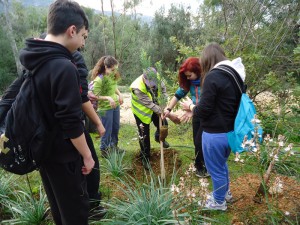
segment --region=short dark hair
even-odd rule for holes
[[[77,29],[77,34],[84,26],[87,31],[89,27],[89,25],[88,20],[83,10],[77,2],[66,0],[56,0],[55,2],[51,4],[48,12],[47,23],[47,33],[54,35],[56,35],[63,34],[70,26],[74,25]]]

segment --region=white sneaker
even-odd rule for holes
[[[220,204],[216,202],[214,198],[209,198],[206,203],[205,205],[205,209],[212,210],[217,210],[226,211],[227,207],[226,202],[225,200],[224,202]]]
[[[225,200],[227,203],[231,203],[233,201],[233,197],[231,192],[232,191],[228,190],[225,196]]]

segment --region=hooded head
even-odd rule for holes
[[[144,73],[143,74],[144,81],[147,87],[151,88],[152,89],[157,89],[157,73],[156,69],[152,67],[148,67]]]

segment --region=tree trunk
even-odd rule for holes
[[[19,52],[16,43],[13,33],[12,26],[10,19],[9,10],[8,11],[9,5],[8,0],[0,0],[0,3],[3,4],[5,20],[7,31],[7,35],[10,41],[10,43],[13,53],[16,65],[17,71],[18,74],[20,75],[22,71],[22,66],[19,59]]]
[[[113,27],[113,34],[114,50],[114,57],[117,58],[117,52],[116,48],[117,50],[116,43],[116,26],[115,28],[116,22],[114,14],[114,11],[113,0],[110,0],[111,6],[112,23]]]
[[[106,28],[105,23],[104,17],[105,17],[104,11],[104,7],[103,0],[101,0],[101,5],[102,13],[102,17],[104,21],[103,24],[103,38],[104,48],[104,52],[105,56],[107,54],[106,45],[105,29]]]

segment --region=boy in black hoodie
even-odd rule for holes
[[[88,28],[88,21],[84,12],[77,2],[65,0],[58,0],[50,5],[47,21],[47,35],[45,40],[40,40],[30,39],[26,40],[26,48],[22,49],[20,53],[20,61],[26,69],[31,70],[37,69],[33,78],[37,88],[38,97],[44,112],[46,121],[53,126],[58,125],[59,129],[56,133],[56,138],[52,145],[51,152],[47,159],[41,165],[40,172],[44,186],[50,205],[52,214],[55,224],[88,225],[89,200],[86,187],[86,180],[85,175],[89,174],[94,166],[94,161],[84,135],[84,129],[82,121],[82,103],[81,99],[78,70],[72,61],[72,53],[84,44]]]

